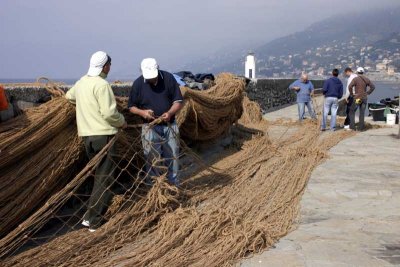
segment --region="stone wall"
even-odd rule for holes
[[[44,87],[38,86],[5,86],[5,91],[11,102],[12,101],[16,101],[20,100],[35,103],[42,103],[47,101],[50,99],[50,95]],[[128,96],[128,93],[131,87],[131,84],[112,84],[111,86],[116,96]],[[62,85],[58,87],[66,92],[73,86],[71,85]]]
[[[5,92],[10,103],[8,110],[4,111],[0,111],[0,121],[5,121],[21,113],[21,110],[39,105],[51,99],[50,95],[44,87],[31,85],[29,86],[5,86]],[[131,87],[131,84],[112,84],[113,91],[116,96],[128,96],[128,93]],[[60,89],[64,90],[65,92],[73,86],[69,85],[61,85]]]
[[[296,96],[294,92],[288,89],[288,86],[295,80],[291,79],[257,79],[259,80],[254,80],[249,83],[246,90],[250,99],[259,103],[265,112],[273,110],[295,102]],[[5,89],[7,96],[11,103],[9,110],[0,112],[0,120],[4,121],[20,113],[20,110],[31,107],[36,106],[47,101],[51,98],[49,94],[44,87],[36,86],[7,86]],[[111,85],[116,96],[127,96],[131,86],[130,82],[125,84],[113,84]],[[321,88],[323,81],[317,80],[318,81],[313,81],[315,88]],[[63,85],[59,87],[66,92],[72,86],[70,85]]]
[[[296,99],[296,95],[293,90],[288,89],[289,85],[296,80],[292,79],[258,79],[256,80],[252,80],[248,85],[246,90],[248,95],[250,99],[259,103],[264,112],[271,111],[285,106],[291,104],[295,103]],[[313,80],[314,88],[321,88],[323,84],[323,80]]]

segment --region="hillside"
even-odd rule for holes
[[[369,64],[372,69],[378,61],[398,53],[400,48],[400,7],[389,10],[379,10],[355,14],[347,14],[334,17],[315,23],[304,30],[272,41],[253,50],[256,55],[258,72],[258,76],[293,76],[302,71],[308,71],[315,75],[324,74],[331,68],[335,67],[342,68],[348,65],[355,66]],[[225,51],[223,55],[208,56],[208,68],[204,70],[214,72],[229,71],[239,74],[243,74],[244,58],[247,52],[243,49],[239,51]],[[195,69],[200,65],[204,65],[205,59],[187,65]]]

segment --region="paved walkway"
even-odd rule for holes
[[[398,132],[397,128],[382,128],[363,132],[345,140],[330,150],[330,157],[327,161],[316,168],[312,174],[308,187],[303,197],[300,222],[298,229],[289,234],[277,243],[275,248],[241,262],[240,266],[246,267],[261,266],[316,266],[320,267],[331,266],[339,267],[343,266],[400,266],[400,140],[393,137]],[[290,117],[294,119],[297,114],[295,105],[266,115],[266,119],[275,119],[281,117]]]

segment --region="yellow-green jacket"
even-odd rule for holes
[[[117,128],[121,127],[125,122],[124,116],[117,111],[115,98],[110,85],[102,76],[93,76],[95,77],[84,75],[66,94],[66,98],[71,102],[76,105],[76,117],[79,136],[108,135],[112,135],[117,133]]]

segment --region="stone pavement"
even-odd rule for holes
[[[275,247],[261,254],[242,261],[239,265],[244,267],[267,266],[316,266],[320,267],[371,266],[400,266],[400,140],[393,137],[398,131],[397,127],[376,129],[360,133],[343,141],[329,151],[330,158],[315,169],[301,203],[301,216],[298,228],[279,241]],[[293,106],[265,115],[266,119],[272,119],[297,116],[297,107]]]

